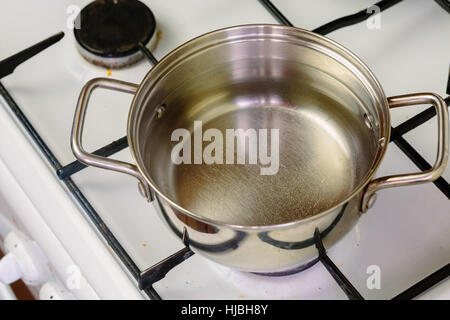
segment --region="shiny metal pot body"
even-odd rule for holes
[[[243,271],[269,273],[286,271],[312,261],[318,254],[315,244],[319,235],[327,249],[347,232],[374,201],[376,191],[385,188],[433,181],[443,173],[448,157],[448,119],[446,105],[439,96],[429,93],[414,94],[387,98],[375,77],[357,57],[338,44],[322,36],[297,28],[269,25],[245,25],[218,30],[196,38],[174,50],[151,69],[140,85],[109,79],[94,79],[87,83],[80,96],[72,134],[72,148],[77,158],[85,164],[129,174],[137,178],[142,192],[149,200],[153,200],[158,211],[171,230],[180,237],[187,232],[191,249],[218,263]],[[174,164],[170,155],[174,145],[170,135],[179,127],[194,133],[194,121],[202,121],[203,131],[214,128],[223,133],[228,129],[279,129],[279,169],[275,175],[260,175],[261,164]],[[439,124],[437,159],[430,171],[372,179],[387,148],[390,135],[389,108],[429,103],[436,106]],[[91,92],[98,87],[132,93],[134,97],[128,118],[128,140],[136,165],[100,157],[85,151],[81,143],[82,129],[87,105]]]

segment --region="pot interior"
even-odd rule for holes
[[[348,52],[323,38],[299,29],[270,26],[246,26],[223,30],[196,39],[165,58],[149,73],[140,88],[131,111],[129,129],[134,138],[133,149],[139,167],[157,191],[194,215],[229,224],[249,226],[273,225],[299,220],[319,214],[342,202],[365,183],[376,167],[383,149],[378,140],[389,135],[385,123],[388,118],[383,92],[369,72]],[[190,132],[190,140],[184,139],[184,150],[177,153],[179,159],[183,156],[192,163],[174,164],[173,148],[182,140],[173,141],[172,134],[181,127]],[[249,136],[228,139],[227,130],[242,129]],[[215,151],[210,153],[204,150],[213,142],[203,135],[214,132]],[[213,156],[216,163],[207,165],[203,152]],[[269,165],[259,154],[265,150],[270,157]],[[245,155],[244,163],[238,163],[238,146],[242,148],[241,159]],[[217,142],[219,132],[222,137],[222,146]],[[233,150],[229,152],[230,142],[235,144]],[[267,149],[262,143],[267,136]]]

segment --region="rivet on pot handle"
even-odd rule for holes
[[[387,98],[390,108],[402,107],[402,106],[426,104],[433,104],[436,109],[438,125],[438,147],[436,160],[431,169],[418,173],[402,174],[383,177],[372,180],[368,185],[363,196],[361,207],[362,212],[366,212],[375,196],[376,191],[387,188],[431,182],[439,178],[444,171],[448,160],[448,113],[446,103],[439,95],[431,93],[418,93],[416,94],[403,95]]]
[[[121,161],[99,156],[85,151],[82,145],[82,137],[85,117],[88,104],[91,95],[94,90],[98,88],[102,88],[117,91],[133,94],[137,91],[138,85],[131,83],[113,79],[103,78],[96,78],[87,82],[80,93],[74,118],[71,136],[71,147],[74,154],[79,161],[87,165],[128,174],[138,179],[147,199],[152,200],[152,195],[149,186],[139,171],[136,165]]]

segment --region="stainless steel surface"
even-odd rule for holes
[[[437,132],[438,141],[437,146],[438,148],[435,162],[431,169],[422,172],[409,174],[401,174],[377,178],[369,183],[363,198],[362,206],[362,210],[365,211],[369,208],[370,199],[375,196],[376,191],[387,188],[431,182],[439,178],[444,171],[448,160],[448,129],[448,111],[445,101],[438,95],[431,93],[418,93],[393,97],[388,98],[390,108],[414,105],[427,104],[433,104],[436,109],[438,126],[438,134]]]
[[[223,29],[198,37],[176,49],[159,62],[146,76],[137,90],[131,106],[128,122],[129,145],[137,166],[89,155],[81,147],[82,124],[86,105],[92,88],[99,86],[130,92],[134,90],[133,85],[106,79],[91,80],[82,91],[74,123],[72,146],[76,157],[86,164],[130,174],[138,178],[154,195],[156,208],[171,230],[181,238],[185,227],[189,235],[191,248],[212,260],[239,270],[255,272],[276,272],[292,269],[317,257],[313,235],[316,228],[320,231],[326,249],[337,241],[354,225],[361,213],[361,203],[365,189],[382,160],[390,134],[389,102],[375,77],[359,59],[340,45],[322,36],[296,28],[268,25],[249,25]],[[203,120],[203,130],[215,128],[223,132],[227,129],[279,129],[280,166],[277,175],[261,176],[258,165],[239,165],[173,164],[170,155],[175,142],[170,141],[172,132],[180,127],[193,131],[193,121]],[[447,135],[442,135],[440,145],[448,144]],[[447,118],[439,108],[441,122]],[[435,172],[428,180],[437,178]]]

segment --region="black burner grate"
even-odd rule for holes
[[[77,161],[63,167],[39,135],[10,95],[4,86],[0,82],[0,94],[37,145],[65,185],[82,207],[105,239],[122,262],[137,281],[141,290],[142,288],[151,299],[162,299],[153,288],[153,284],[165,277],[169,271],[194,254],[189,248],[188,234],[185,229],[183,236],[185,248],[179,251],[146,270],[141,272],[79,189],[69,176],[87,167]],[[427,170],[432,166],[403,138],[404,134],[416,128],[436,115],[434,108],[431,107],[392,129],[391,143],[393,142],[422,170]],[[345,293],[351,299],[364,299],[361,295],[327,255],[323,246],[320,233],[316,230],[313,243],[318,250],[318,259],[326,268]],[[450,273],[450,263],[438,270],[394,298],[395,299],[412,299],[446,278]],[[326,34],[340,28],[360,22],[371,16],[363,9],[358,13],[337,19],[314,30],[316,33]],[[126,136],[94,152],[96,155],[109,156],[129,146],[128,145]],[[22,56],[15,55],[13,61],[7,59],[0,62],[0,75],[11,74],[15,67],[36,53],[34,49],[32,55]],[[276,8],[270,0],[259,0],[264,7],[282,24],[292,26],[288,19]],[[433,183],[450,199],[450,190],[448,182],[441,177]],[[376,4],[383,11],[402,0],[383,0]],[[151,52],[141,43],[138,47],[153,65],[157,62]],[[450,95],[450,74],[446,92]],[[42,50],[48,47],[48,42],[42,41],[47,44],[39,49]],[[445,99],[448,107],[450,100],[450,96]],[[60,39],[48,39],[51,43],[55,42]],[[28,54],[29,50],[22,51]]]

